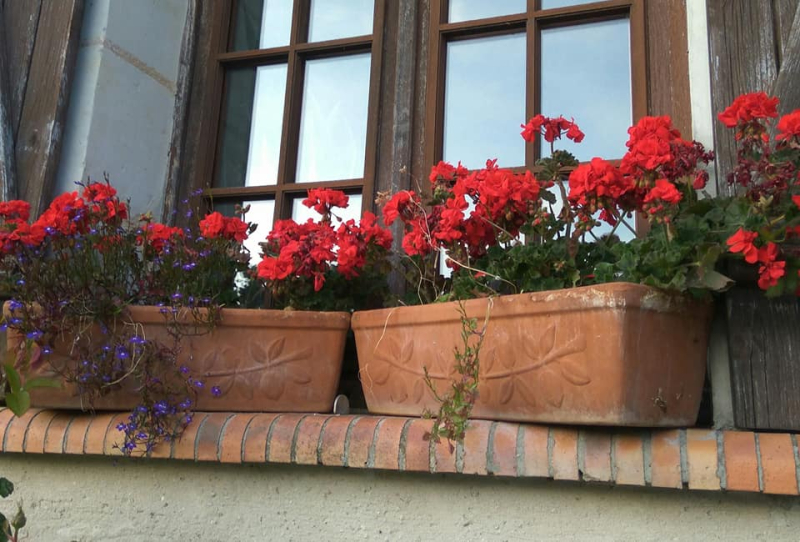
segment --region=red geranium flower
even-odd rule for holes
[[[780,133],[776,137],[777,140],[787,140],[793,138],[800,138],[800,108],[784,116],[778,121],[777,129]]]
[[[754,246],[753,242],[759,235],[755,232],[750,232],[741,228],[726,241],[726,242],[729,247],[729,251],[733,253],[741,253],[744,255],[745,261],[752,264],[759,260],[758,249]]]
[[[777,110],[777,106],[779,102],[778,98],[771,98],[764,92],[755,92],[738,96],[728,108],[718,115],[719,120],[729,128],[733,128],[740,124],[747,123],[757,119],[774,118],[778,116]]]

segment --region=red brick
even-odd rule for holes
[[[17,418],[9,408],[3,408],[0,412],[0,448],[2,446],[7,428],[10,422]]]
[[[375,429],[380,420],[385,418],[373,417],[364,417],[358,419],[353,425],[350,434],[348,449],[346,453],[346,464],[348,467],[361,468],[366,468],[370,449],[372,445]]]
[[[634,485],[641,486],[645,484],[644,473],[642,439],[641,435],[627,434],[621,434],[616,436],[614,440],[615,478],[616,483],[622,485]]]
[[[252,420],[244,436],[243,461],[247,463],[262,463],[266,461],[265,455],[267,438],[270,426],[282,415],[278,414],[258,414]]]
[[[591,431],[587,431],[582,434],[583,438],[583,479],[587,481],[608,482],[612,480],[611,465],[611,434],[607,432]]]
[[[344,448],[348,428],[355,418],[355,416],[334,416],[330,418],[323,431],[320,454],[320,459],[323,465],[332,466],[344,466]]]
[[[464,456],[463,473],[485,475],[487,474],[487,452],[490,428],[493,422],[481,420],[471,420],[466,431],[463,447],[464,451]]]
[[[219,452],[221,432],[226,421],[231,417],[231,413],[225,412],[215,412],[208,415],[202,427],[198,432],[196,446],[196,461],[219,461]]]
[[[84,453],[84,446],[86,433],[90,424],[94,417],[86,413],[75,417],[67,430],[64,448],[64,453],[74,455],[80,455]]]
[[[431,442],[429,437],[433,426],[433,420],[417,419],[412,421],[407,431],[405,446],[405,463],[404,468],[409,471],[426,472],[430,472],[430,452]]]
[[[378,437],[376,442],[374,458],[374,468],[379,469],[384,469],[397,470],[399,467],[398,461],[401,436],[404,425],[409,421],[407,418],[386,418],[378,429]]]
[[[572,429],[556,428],[552,428],[551,432],[554,443],[552,451],[551,466],[554,479],[559,480],[579,480],[579,475],[577,461],[577,431]]]
[[[311,415],[303,420],[296,437],[294,452],[294,462],[298,464],[314,465],[318,464],[318,456],[317,452],[320,439],[321,429],[326,420],[330,419],[331,415]]]
[[[307,414],[284,414],[274,423],[272,428],[268,437],[269,441],[267,445],[268,454],[267,461],[277,463],[290,463],[292,442],[298,425]]]
[[[4,444],[3,448],[5,452],[22,452],[24,439],[29,424],[33,418],[41,412],[39,409],[30,409],[20,417],[16,417],[11,420],[6,427],[6,431],[2,438]]]
[[[651,452],[650,456],[651,464],[651,484],[655,487],[663,487],[680,489],[683,487],[682,482],[681,467],[680,434],[678,430],[663,430],[651,433]]]
[[[123,433],[118,430],[117,426],[128,419],[129,413],[117,413],[114,417],[110,424],[104,437],[103,452],[104,455],[123,455],[118,443],[123,440]],[[166,457],[169,457],[169,451],[171,447],[171,442],[163,442],[157,445],[153,453],[160,448],[166,448],[167,452]]]
[[[220,461],[224,463],[241,463],[243,446],[244,435],[247,428],[251,421],[255,418],[256,414],[238,413],[231,419],[227,423],[221,436],[220,457]]]
[[[64,440],[67,428],[71,425],[72,420],[76,418],[75,414],[67,413],[58,413],[54,418],[49,425],[45,436],[44,447],[44,453],[50,453],[61,454],[64,450]]]
[[[84,453],[88,455],[103,455],[105,438],[109,425],[113,419],[114,414],[110,413],[104,413],[93,416],[85,436]]]
[[[753,432],[742,432],[726,431],[723,436],[723,443],[726,473],[726,489],[733,491],[750,491],[759,492],[758,462],[755,445],[755,438]]]
[[[24,444],[24,452],[29,453],[42,454],[44,451],[44,442],[48,426],[57,413],[55,410],[42,411],[42,412],[32,420],[28,427],[27,433]]]
[[[504,476],[517,476],[517,452],[516,448],[519,425],[508,423],[498,423],[495,430],[494,434],[492,450],[492,464],[488,466],[492,467],[492,474]]]
[[[186,427],[181,436],[173,445],[173,452],[172,457],[175,459],[184,459],[195,460],[196,441],[199,430],[208,415],[209,414],[197,412],[194,416],[192,422]]]
[[[713,431],[697,429],[687,429],[687,458],[690,489],[713,490],[720,490],[720,478],[717,473],[718,463],[716,433]]]
[[[798,491],[794,453],[790,435],[785,433],[779,434],[767,434],[763,433],[758,435],[763,477],[763,492],[771,494],[797,495]]]
[[[526,425],[522,425],[523,437],[523,448],[524,456],[523,460],[524,476],[537,477],[549,477],[548,450],[548,428],[544,426]]]
[[[457,457],[456,444],[450,442],[445,439],[440,439],[439,443],[434,443],[435,468],[435,472],[440,473],[457,473],[456,455]]]

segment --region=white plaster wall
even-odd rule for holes
[[[28,540],[56,542],[124,541],[355,541],[359,540],[398,541],[459,540],[469,541],[612,540],[650,541],[675,540],[797,540],[800,527],[800,499],[769,496],[610,487],[557,482],[448,475],[428,475],[296,466],[199,464],[164,460],[136,461],[97,458],[4,454],[0,460],[0,474],[16,483],[15,499],[23,498],[29,523]],[[15,508],[8,499],[0,502],[3,511]]]
[[[123,198],[130,198],[134,213],[152,210],[155,216],[161,216],[172,126],[181,41],[186,18],[187,0],[89,0],[86,5],[72,91],[56,188],[58,192],[75,189],[75,181],[84,181],[89,177],[100,180],[107,172]]]

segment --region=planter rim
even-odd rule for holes
[[[669,293],[653,287],[630,282],[615,282],[572,288],[533,292],[467,300],[463,302],[466,311],[472,315],[484,311],[491,299],[495,307],[515,305],[515,309],[504,313],[500,318],[514,317],[518,314],[553,313],[592,309],[622,308],[661,312],[674,312],[695,306],[703,306],[710,303],[679,294]],[[459,301],[363,311],[356,311],[352,317],[351,324],[353,329],[384,327],[388,325],[423,325],[460,318],[457,309]],[[515,303],[523,300],[527,303]]]
[[[345,312],[332,312],[261,309],[221,308],[220,326],[253,327],[262,327],[266,326],[286,329],[295,328],[349,329],[351,313]],[[164,317],[160,311],[163,307],[148,305],[132,305],[125,308],[133,318],[140,323],[164,323]],[[188,322],[189,310],[185,309],[185,316],[179,315],[179,319]],[[7,301],[3,305],[3,313],[8,315]]]

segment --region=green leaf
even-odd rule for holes
[[[10,388],[12,392],[16,392],[20,391],[22,387],[20,375],[14,367],[13,364],[8,363],[4,365],[5,370],[7,379]]]
[[[8,542],[9,540],[8,535],[10,527],[6,518],[1,512],[0,514],[0,542]]]
[[[689,281],[689,287],[699,287],[711,290],[717,292],[723,292],[731,288],[735,282],[728,277],[714,270],[707,270],[700,276],[696,277]]]
[[[14,487],[13,483],[4,477],[0,477],[0,497],[5,498],[9,496],[13,493]]]
[[[36,377],[26,381],[23,387],[24,389],[29,391],[35,388],[54,388],[59,389],[63,387],[62,381],[55,379],[43,377]]]
[[[5,398],[6,400],[6,404],[16,416],[22,416],[30,407],[31,400],[28,392],[24,390],[19,390],[21,391],[7,393]]]

